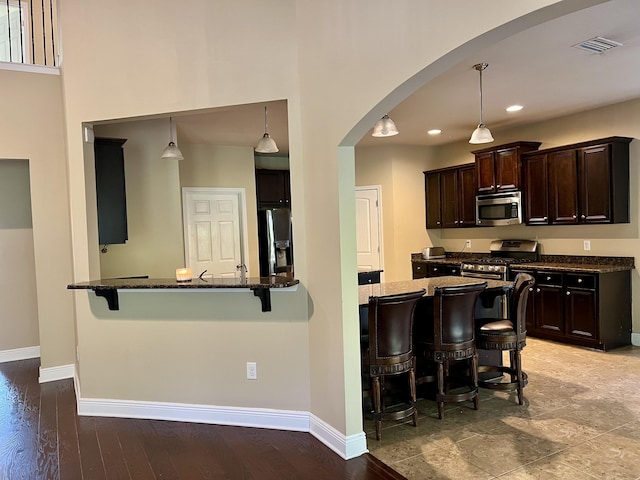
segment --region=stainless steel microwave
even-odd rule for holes
[[[521,224],[523,220],[522,201],[521,191],[514,191],[514,192],[480,195],[476,196],[476,224],[482,226],[501,226],[506,225]]]

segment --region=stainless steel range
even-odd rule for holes
[[[517,264],[535,261],[539,260],[538,246],[538,242],[534,240],[495,240],[491,242],[490,251],[490,256],[481,258],[466,260],[461,263],[461,276],[500,280],[507,280],[509,277],[509,265],[518,263]]]

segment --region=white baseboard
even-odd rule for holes
[[[632,333],[631,336],[631,341],[632,345],[636,346],[640,346],[640,333]]]
[[[364,432],[349,436],[348,437],[338,431],[330,425],[320,419],[312,414],[310,414],[310,433],[326,445],[343,458],[347,460],[357,457],[368,452],[366,445],[366,436]]]
[[[78,414],[85,416],[152,419],[261,428],[292,431],[309,432],[346,460],[367,452],[365,432],[347,437],[332,427],[308,412],[269,409],[259,409],[173,403],[149,402],[83,398],[79,396],[77,388],[76,393],[78,400]],[[76,388],[80,385],[76,381]]]
[[[44,368],[41,367],[40,370],[39,383],[43,383],[70,378],[74,378],[75,374],[75,364],[71,364],[67,365],[63,365],[54,367]]]
[[[167,420],[176,421],[264,428],[309,432],[309,414],[305,412],[265,409],[254,409],[238,407],[223,407],[206,405],[171,403],[78,398],[78,415]]]
[[[15,349],[0,351],[0,363],[36,358],[40,357],[40,346],[33,346],[31,347],[27,347]]]

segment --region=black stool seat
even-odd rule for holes
[[[493,372],[501,375],[497,378],[479,380],[478,387],[502,391],[517,391],[519,405],[523,405],[523,389],[528,383],[527,373],[522,370],[521,352],[526,344],[526,331],[525,318],[528,295],[535,281],[531,275],[524,273],[519,273],[516,278],[513,293],[511,297],[510,314],[512,318],[508,319],[477,319],[476,345],[479,349],[509,351],[510,355],[509,366],[480,366],[477,372]],[[505,382],[502,374],[508,375],[510,379]]]

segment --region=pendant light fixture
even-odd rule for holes
[[[390,118],[386,113],[381,119],[377,121],[373,128],[372,137],[388,137],[400,134],[394,122]]]
[[[169,118],[170,124],[170,141],[168,145],[164,150],[161,156],[162,159],[166,159],[183,160],[184,158],[180,150],[173,140],[173,126],[172,117]]]
[[[469,141],[470,144],[480,144],[493,142],[494,140],[489,129],[484,125],[483,120],[483,106],[482,71],[488,67],[488,63],[482,63],[472,66],[479,72],[480,78],[480,122],[477,127],[474,131]]]
[[[267,108],[265,105],[264,110],[264,116],[265,132],[263,136],[260,140],[255,148],[255,152],[260,153],[275,153],[279,151],[279,150],[275,142],[270,136],[268,132],[267,115]]]

